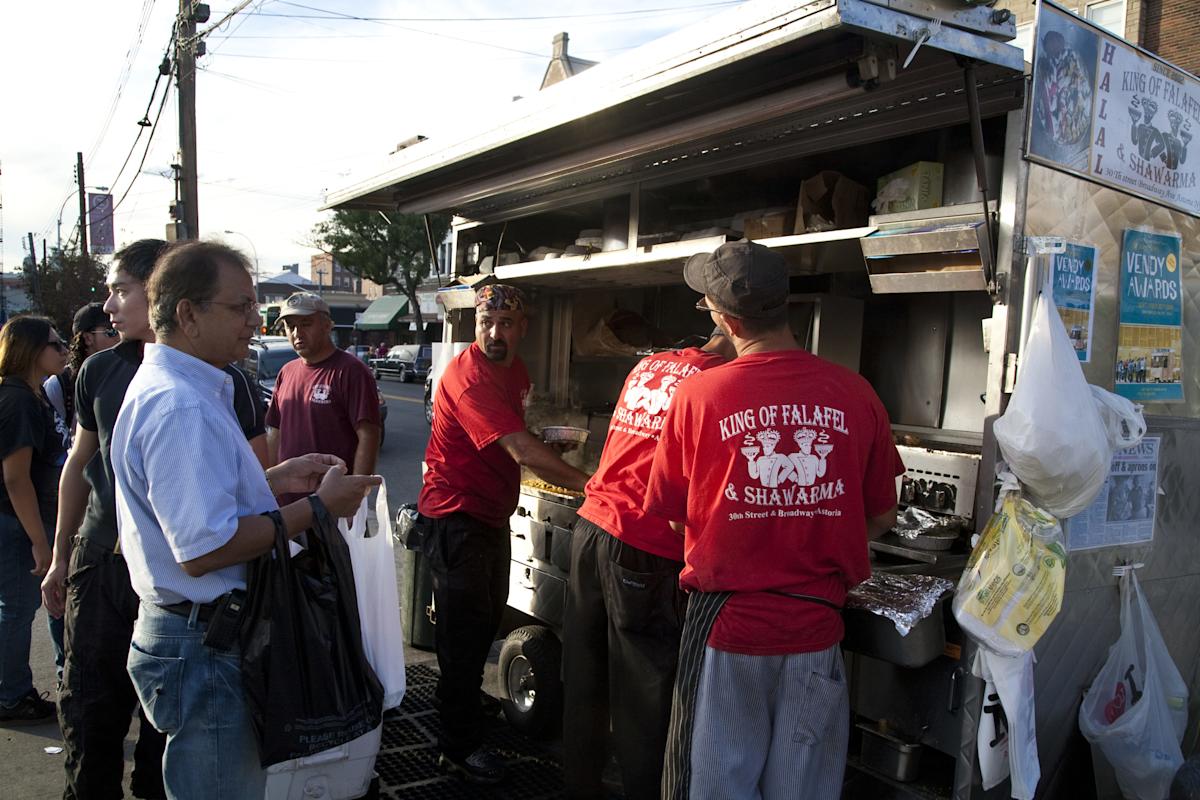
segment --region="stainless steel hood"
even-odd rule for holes
[[[982,202],[893,214],[872,216],[869,224],[878,230],[860,240],[872,291],[878,294],[953,291],[982,291],[987,289],[993,265],[987,237]]]

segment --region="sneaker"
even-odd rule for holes
[[[506,778],[506,769],[504,761],[498,756],[488,751],[482,749],[478,749],[463,758],[453,758],[445,753],[440,754],[438,765],[442,770],[459,776],[471,783],[485,785],[499,784]]]
[[[56,716],[56,707],[54,703],[46,699],[48,693],[39,694],[34,688],[13,706],[0,705],[0,724],[15,725],[36,723],[52,719]]]

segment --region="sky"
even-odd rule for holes
[[[485,126],[495,111],[538,90],[556,32],[570,33],[570,54],[594,61],[610,61],[638,46],[737,5],[739,0],[519,0],[445,0],[435,3],[404,0],[256,0],[206,37],[208,53],[198,61],[197,110],[200,236],[221,239],[257,259],[263,276],[292,263],[306,264],[315,250],[306,246],[326,192],[372,174],[399,142],[420,133],[437,142]],[[140,238],[163,237],[174,195],[170,169],[179,148],[175,83],[161,79],[151,102],[158,66],[169,47],[179,0],[56,0],[52,2],[6,2],[0,16],[0,198],[3,204],[3,270],[16,273],[27,253],[27,233],[33,232],[40,259],[43,239],[55,246],[60,215],[63,243],[72,237],[79,217],[74,175],[77,152],[83,152],[88,187],[108,187],[119,204],[114,216],[116,247]],[[213,0],[208,28],[241,4],[236,0]],[[153,130],[136,124],[145,115],[159,121]]]

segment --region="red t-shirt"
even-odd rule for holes
[[[694,348],[649,356],[639,362],[626,379],[614,411],[598,469],[585,487],[587,498],[578,514],[630,545],[659,556],[677,561],[683,561],[683,537],[671,529],[667,520],[645,512],[642,508],[654,453],[665,416],[680,381],[698,372],[726,362],[723,357]]]
[[[379,396],[375,380],[370,370],[362,361],[341,350],[335,350],[333,354],[320,362],[309,365],[300,357],[289,362],[280,369],[266,420],[267,426],[278,429],[278,461],[312,452],[336,455],[345,461],[348,469],[352,470],[358,442],[356,427],[362,423],[380,424]]]
[[[896,503],[895,476],[904,470],[893,442],[887,413],[869,384],[861,376],[797,349],[749,355],[691,377],[675,394],[652,465],[645,508],[668,519],[685,522],[685,566],[680,579],[685,589],[734,592],[716,620],[707,643],[714,648],[742,654],[771,655],[822,650],[840,641],[844,632],[840,615],[828,607],[768,592],[811,594],[841,605],[848,590],[870,576],[865,519],[888,512]]]
[[[504,436],[525,430],[524,411],[530,387],[528,371],[518,356],[508,369],[489,360],[474,343],[449,363],[439,382],[434,400],[432,430],[425,456],[427,469],[418,503],[420,513],[430,517],[441,517],[457,512],[464,512],[492,527],[503,528],[517,507],[521,469],[497,441]]]

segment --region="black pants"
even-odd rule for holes
[[[488,526],[464,513],[456,513],[440,518],[431,518],[431,534],[426,543],[426,555],[430,560],[436,609],[435,646],[440,673],[437,690],[442,727],[439,745],[444,753],[455,758],[464,757],[479,747],[483,739],[484,721],[479,697],[484,666],[497,633],[508,595],[510,548],[508,530]]]
[[[568,798],[602,798],[601,776],[607,757],[605,742],[611,720],[614,747],[627,800],[658,799],[686,597],[678,588],[678,576],[684,564],[634,548],[582,518],[574,529],[563,638],[564,716],[564,778]]]
[[[72,551],[67,580],[65,619],[65,668],[57,709],[65,746],[66,800],[115,800],[123,797],[124,743],[135,708],[140,716],[139,737],[135,748],[132,784],[134,797],[164,798],[161,767],[165,738],[146,721],[125,667],[140,600],[131,587],[128,570],[123,557],[77,536]]]

